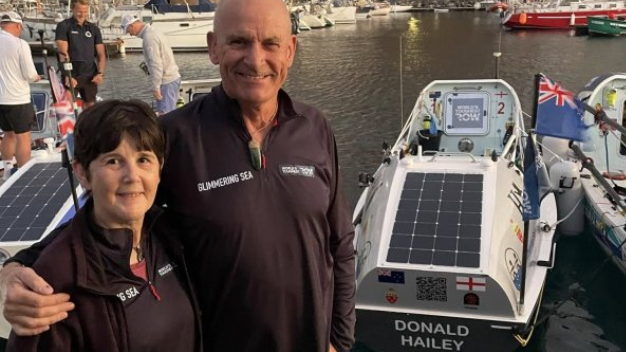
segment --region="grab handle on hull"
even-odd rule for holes
[[[553,243],[552,249],[550,253],[550,259],[547,261],[540,261],[542,260],[537,261],[537,265],[542,267],[546,267],[549,269],[553,269],[555,264],[555,263],[556,243]]]
[[[477,162],[475,158],[472,154],[463,152],[438,152],[428,161],[430,162],[434,162],[438,156],[442,155],[457,156],[467,156],[471,158],[473,163],[475,163]]]

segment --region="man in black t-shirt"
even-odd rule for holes
[[[87,21],[89,14],[89,4],[87,0],[76,0],[72,6],[73,16],[57,24],[55,41],[61,62],[71,61],[72,65],[71,80],[64,74],[66,85],[72,85],[79,93],[83,101],[84,109],[94,104],[96,100],[97,86],[103,81],[106,64],[105,50],[100,29],[93,23]]]

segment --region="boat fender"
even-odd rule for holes
[[[584,195],[578,168],[575,162],[567,160],[563,160],[553,164],[550,170],[550,179],[553,189],[557,190],[556,196],[557,204],[557,212],[559,221],[563,220],[558,226],[559,232],[566,235],[577,235],[581,233],[584,227],[584,208],[582,203],[582,199]]]
[[[519,17],[519,22],[522,24],[526,24],[527,20],[527,14],[524,12],[522,12]]]
[[[617,97],[617,90],[613,88],[609,87],[607,87],[603,89],[603,94],[602,96],[604,101],[603,102],[604,107],[608,109],[615,109]]]
[[[570,20],[570,26],[574,26],[576,22],[576,17],[574,13],[572,13]]]
[[[570,159],[568,153],[570,149],[568,145],[569,141],[564,139],[553,137],[545,136],[541,139],[542,151],[543,149],[544,162],[550,171],[552,166],[557,163],[561,161]]]

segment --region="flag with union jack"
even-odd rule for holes
[[[73,100],[70,91],[65,88],[59,79],[55,69],[50,65],[48,72],[54,97],[54,101],[53,106],[56,116],[60,135],[67,146],[70,158],[73,156],[74,144],[73,135],[76,118]]]
[[[584,111],[582,103],[573,93],[563,88],[559,83],[552,80],[546,76],[542,75],[539,80],[537,108],[536,111],[536,133],[540,135],[549,136],[566,139],[580,141],[584,141],[584,126],[582,120]]]

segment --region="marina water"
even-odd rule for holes
[[[482,11],[435,13],[431,12],[394,14],[299,34],[298,52],[285,89],[295,98],[316,106],[327,114],[336,133],[344,186],[352,208],[361,192],[357,185],[358,172],[373,172],[382,161],[381,146],[383,141],[394,142],[421,89],[431,81],[437,79],[493,78],[497,69],[492,52],[501,51],[499,74],[517,90],[525,111],[531,115],[535,73],[542,72],[559,81],[568,89],[576,92],[591,78],[603,73],[626,71],[626,38],[606,38],[579,36],[567,31],[500,31],[499,16]],[[583,235],[576,238],[561,237],[557,246],[557,264],[549,275],[541,313],[550,314],[536,330],[530,345],[519,351],[585,351],[626,351],[626,278],[610,263],[587,229]],[[149,81],[138,66],[143,60],[142,54],[129,54],[125,57],[110,60],[101,96],[112,98],[137,98],[151,102]],[[176,53],[176,59],[184,79],[219,77],[218,69],[210,64],[206,53]],[[356,351],[369,351],[363,346],[357,346]],[[551,309],[556,304],[562,304],[555,310]]]

